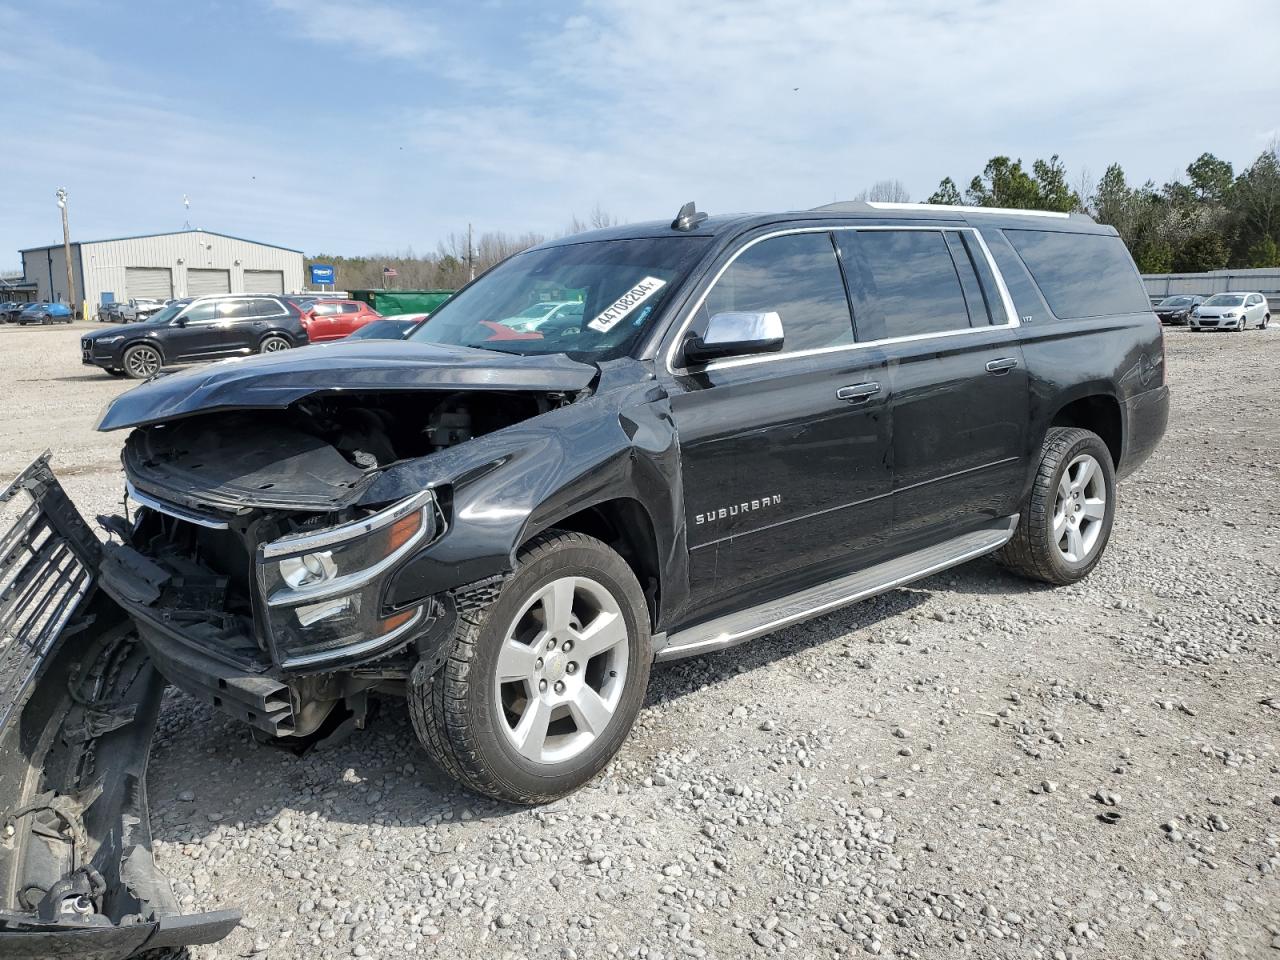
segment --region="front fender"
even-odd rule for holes
[[[639,502],[652,520],[662,571],[663,611],[682,602],[687,581],[677,435],[665,391],[650,381],[620,388],[387,471],[364,495],[367,503],[398,499],[431,486],[440,490],[448,521],[448,531],[401,567],[388,586],[387,601],[392,606],[408,605],[425,597],[509,573],[520,545],[561,519],[608,500],[631,499]]]

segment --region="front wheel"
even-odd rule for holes
[[[1097,434],[1080,428],[1054,427],[1049,430],[1041,450],[1039,467],[1012,538],[995,556],[998,562],[1024,577],[1056,585],[1066,585],[1083,579],[1098,564],[1109,539],[1115,510],[1115,473],[1110,451]]]
[[[578,789],[596,775],[620,749],[642,705],[651,661],[650,625],[644,596],[632,570],[620,556],[601,541],[573,532],[553,532],[537,537],[521,550],[516,569],[494,601],[459,613],[456,639],[443,667],[420,661],[409,682],[408,699],[415,732],[436,764],[469,789],[494,798],[528,804],[551,801]]]
[[[123,359],[124,374],[133,379],[144,380],[156,375],[162,364],[162,357],[156,348],[147,344],[140,344],[129,348],[125,353]]]
[[[277,352],[290,349],[292,345],[286,338],[276,335],[272,335],[264,338],[259,347],[260,353],[266,353]]]

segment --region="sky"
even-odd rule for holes
[[[467,229],[556,234],[597,206],[625,221],[671,218],[686,199],[713,213],[800,209],[851,197],[878,180],[897,178],[921,201],[949,174],[963,187],[991,156],[1063,157],[1073,182],[1119,161],[1131,181],[1168,182],[1206,149],[1242,168],[1280,134],[1280,88],[1271,41],[1280,38],[1280,1],[1221,0],[1190,15],[1171,15],[1180,5],[1140,0],[798,0],[452,0],[115,0],[0,1],[0,98],[8,121],[0,158],[0,269],[20,266],[17,250],[61,240],[55,189],[67,187],[73,238],[95,239],[196,227],[319,253],[349,255],[432,251],[444,236]]]

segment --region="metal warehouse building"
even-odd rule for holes
[[[220,293],[281,293],[303,289],[303,252],[202,230],[71,243],[71,253],[76,302],[87,301],[91,310],[99,304],[139,297],[162,299]],[[21,250],[25,280],[37,284],[37,299],[68,302],[67,275],[62,244]]]

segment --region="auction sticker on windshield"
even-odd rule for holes
[[[646,276],[617,300],[588,323],[589,327],[598,332],[607,333],[633,309],[648,299],[664,286],[666,281],[659,278]]]

